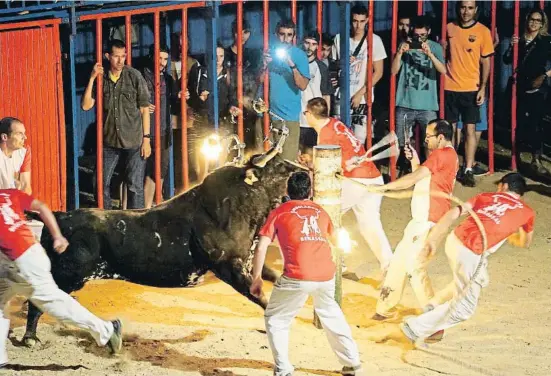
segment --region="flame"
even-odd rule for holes
[[[222,147],[220,139],[217,134],[212,134],[205,139],[201,148],[202,154],[209,160],[213,161],[218,160],[219,156],[222,151]]]

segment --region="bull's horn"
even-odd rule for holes
[[[277,148],[272,148],[267,152],[261,155],[254,158],[253,157],[252,164],[255,166],[261,168],[265,167],[266,164],[278,154],[278,152]]]

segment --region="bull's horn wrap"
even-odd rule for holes
[[[274,147],[267,152],[252,159],[252,164],[257,167],[262,168],[264,168],[268,162],[274,158],[278,153],[278,149]]]

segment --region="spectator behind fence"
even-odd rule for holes
[[[398,18],[398,44],[402,43],[407,42],[407,41],[409,37],[411,26],[411,19],[412,19],[409,15],[401,14]]]
[[[168,172],[169,162],[169,152],[172,141],[172,130],[170,125],[171,103],[171,99],[178,96],[178,88],[176,88],[174,81],[167,70],[168,60],[170,51],[166,45],[161,44],[159,56],[160,78],[160,108],[158,109],[160,112],[161,168],[160,172],[161,182],[161,187]],[[145,207],[151,208],[154,200],[155,188],[155,141],[156,133],[155,112],[157,109],[155,106],[155,100],[154,45],[151,45],[148,57],[148,65],[143,67],[142,74],[146,82],[150,96],[149,101],[151,132],[151,136],[152,153],[146,164],[145,181],[144,185]]]
[[[255,125],[258,115],[252,106],[252,101],[255,97],[258,87],[257,79],[258,73],[262,63],[262,53],[260,49],[250,48],[245,47],[251,35],[251,28],[248,20],[243,20],[243,31],[242,35],[243,49],[243,112],[244,140],[248,149],[254,149],[255,145],[256,131]],[[237,21],[235,20],[232,24],[233,41],[232,45],[225,48],[225,59],[224,66],[228,68],[232,81],[231,89],[237,96],[237,90],[236,86],[237,78]],[[262,139],[262,132],[257,136]]]
[[[25,126],[21,120],[13,117],[6,117],[0,120],[0,189],[16,188],[28,194],[32,194],[31,179],[31,152],[29,147],[24,145],[27,139]]]
[[[366,77],[368,58],[367,22],[368,18],[368,11],[366,7],[362,5],[354,5],[351,10],[352,25],[350,36],[350,95],[351,99],[352,127],[356,137],[363,143],[365,143],[367,134],[367,127],[366,85]],[[372,77],[373,93],[375,85],[382,79],[384,68],[383,61],[387,56],[382,40],[378,35],[373,34],[373,73]],[[338,60],[342,58],[340,52],[340,34],[335,35],[333,50],[333,57]],[[372,98],[374,101],[374,94]]]
[[[525,143],[532,155],[531,166],[540,174],[546,175],[550,174],[540,161],[543,151],[543,141],[545,137],[543,130],[543,124],[542,120],[546,110],[545,105],[549,90],[549,76],[551,76],[551,71],[546,68],[551,56],[551,38],[548,33],[548,19],[545,13],[537,8],[527,13],[524,33],[520,36],[512,36],[511,45],[504,56],[504,63],[511,64],[513,59],[513,45],[519,43],[518,67],[516,72],[518,105],[517,114],[518,123],[516,128],[517,138],[521,145]],[[521,149],[520,144],[517,148],[517,163],[521,164],[520,153]]]
[[[110,63],[109,71],[105,73],[102,64],[95,64],[81,102],[82,110],[89,111],[95,104],[93,91],[95,79],[99,75],[103,75],[103,102],[104,106],[103,117],[103,197],[105,209],[111,209],[110,182],[119,159],[125,159],[124,180],[128,190],[128,209],[144,208],[144,178],[145,162],[151,153],[151,144],[149,104],[149,94],[145,80],[138,70],[125,65],[126,55],[126,47],[123,41],[114,39],[108,43],[108,52],[104,54]]]
[[[330,104],[330,114],[336,114],[338,110],[336,107],[339,106],[335,93],[338,86],[338,80],[340,72],[339,62],[332,58],[332,53],[334,42],[334,37],[326,33],[322,33],[322,41],[321,60],[328,68],[328,72],[330,80],[331,85]]]
[[[412,36],[401,43],[391,66],[391,74],[399,75],[396,88],[396,130],[400,146],[403,150],[405,143],[410,143],[413,125],[417,123],[420,127],[421,138],[424,139],[425,130],[428,123],[437,118],[438,104],[438,73],[446,75],[446,70],[442,47],[437,43],[429,39],[431,29],[427,18],[422,16],[413,19]],[[401,173],[408,171],[410,164],[401,152],[399,163]]]
[[[330,82],[328,69],[326,65],[317,58],[317,51],[319,47],[319,34],[315,31],[310,31],[304,36],[302,46],[307,55],[309,63],[310,80],[306,89],[301,94],[301,102],[302,100],[300,119],[300,139],[301,153],[311,153],[311,149],[317,144],[317,134],[315,130],[309,126],[304,114],[309,100],[316,97],[323,97],[330,109],[330,95],[332,91]]]
[[[292,21],[282,20],[276,25],[275,32],[277,40],[269,52],[264,53],[264,69],[269,70],[269,100],[270,110],[277,116],[284,120],[289,131],[289,135],[284,145],[282,158],[294,161],[298,158],[300,131],[299,121],[301,110],[301,91],[305,90],[310,80],[308,59],[304,51],[292,45],[296,32],[296,26]],[[273,117],[271,117],[272,125],[276,128],[281,128],[283,122]],[[257,129],[262,122],[257,121]],[[261,143],[257,143],[257,147],[261,148]],[[257,130],[257,134],[263,133]],[[257,137],[257,142],[261,140]]]
[[[445,83],[445,118],[452,123],[455,129],[457,123],[461,117],[466,129],[464,165],[464,170],[459,172],[458,179],[466,186],[474,187],[476,183],[472,169],[475,160],[476,144],[475,124],[480,121],[480,106],[485,100],[486,90],[490,69],[490,57],[494,52],[490,30],[476,20],[478,9],[475,1],[459,1],[456,6],[457,20],[447,25],[447,46],[449,53],[447,64],[447,73]],[[456,148],[458,138],[456,136]],[[482,64],[482,74],[480,68]]]

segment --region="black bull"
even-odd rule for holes
[[[41,242],[51,260],[53,277],[60,288],[68,293],[81,289],[87,280],[94,278],[112,278],[114,273],[131,282],[156,287],[182,287],[194,285],[209,270],[244,296],[265,309],[266,298],[258,299],[249,294],[251,278],[254,239],[271,209],[277,205],[285,193],[286,182],[290,174],[301,169],[298,165],[292,164],[276,156],[262,168],[249,164],[244,167],[228,166],[220,168],[209,174],[202,184],[150,210],[112,211],[96,209],[79,209],[67,213],[55,212],[62,233],[69,240],[69,248],[60,256],[53,251],[53,242],[49,231],[45,228],[42,235]],[[30,346],[36,339],[37,324],[42,313],[29,301],[27,326],[23,341]],[[263,270],[263,278],[274,282],[278,275],[266,266]]]

